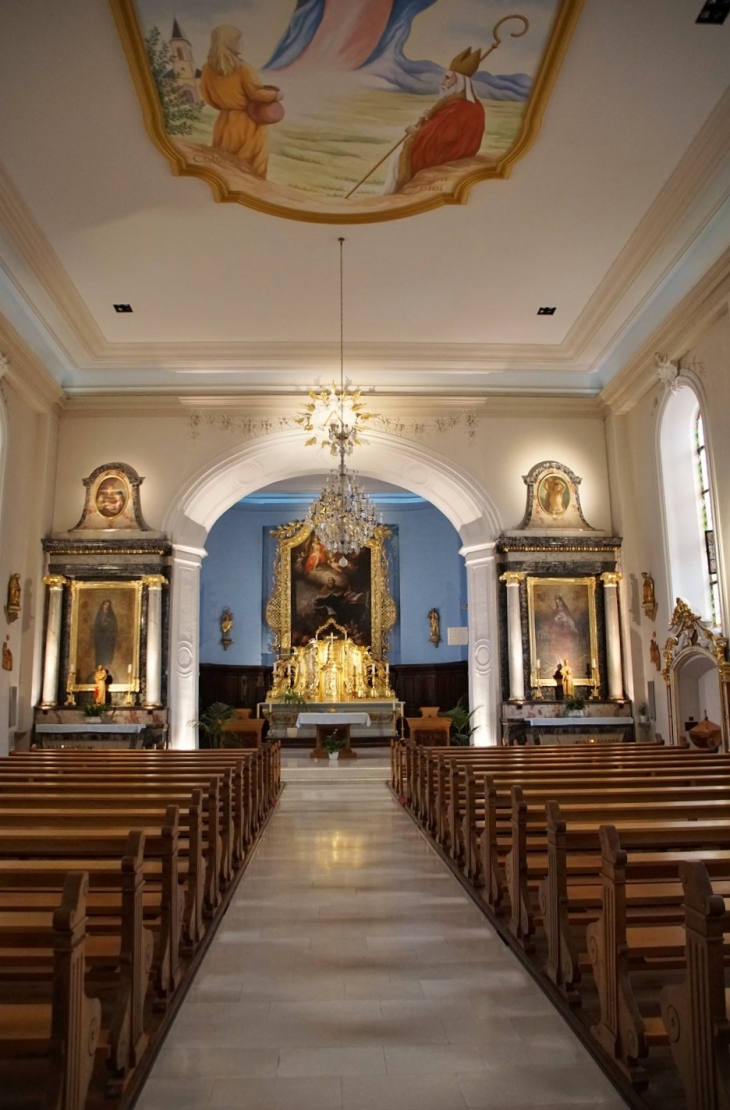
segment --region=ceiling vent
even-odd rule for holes
[[[554,315],[556,311],[556,307],[543,306],[538,308],[537,313],[539,315],[550,316]]]
[[[120,313],[132,313],[133,311],[132,306],[129,304],[118,303],[113,305],[115,312]]]
[[[723,24],[730,11],[730,0],[707,0],[696,19],[696,23],[701,24],[712,24],[719,25]]]

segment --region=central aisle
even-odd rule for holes
[[[139,1110],[196,1110],[235,1107],[239,1110],[447,1110],[586,1107],[620,1110],[626,1105],[394,800],[386,786],[387,760],[368,756],[355,766],[321,767],[291,756],[284,775],[287,785],[263,839],[163,1047],[138,1104]]]

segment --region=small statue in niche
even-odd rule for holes
[[[13,656],[8,644],[9,636],[6,636],[6,638],[2,645],[2,668],[7,671],[12,671],[13,667]]]
[[[21,594],[20,573],[12,573],[9,579],[7,597],[7,603],[5,607],[5,612],[8,623],[11,623],[18,619],[19,614],[21,610]]]
[[[562,663],[558,662],[553,678],[556,684],[555,689],[555,701],[563,703],[564,697],[564,680]]]
[[[573,698],[575,693],[574,684],[573,672],[568,660],[564,659],[562,667],[563,687],[563,694],[566,699]]]
[[[441,641],[440,630],[440,617],[438,611],[434,606],[429,611],[428,617],[430,628],[430,634],[429,639],[436,648]]]
[[[95,704],[100,705],[106,705],[107,701],[107,683],[109,676],[108,671],[103,665],[99,664],[96,668],[94,674],[94,686],[93,699]]]
[[[657,671],[661,671],[661,658],[660,649],[656,637],[656,631],[654,631],[650,642],[649,649],[650,660],[654,665]]]
[[[642,595],[642,608],[644,612],[651,620],[655,619],[658,607],[656,602],[654,581],[651,575],[647,572],[641,572],[643,580]]]
[[[226,651],[232,643],[232,638],[230,634],[234,623],[232,611],[226,607],[223,611],[220,619],[221,639],[220,643]]]

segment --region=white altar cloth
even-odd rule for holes
[[[569,726],[579,726],[584,725],[589,728],[593,726],[624,726],[633,724],[633,718],[627,716],[605,717],[595,717],[587,716],[541,717],[537,718],[525,719],[525,723],[531,727],[544,727],[549,728]]]
[[[103,723],[96,724],[86,723],[76,723],[52,724],[35,724],[35,733],[40,734],[138,734],[147,728],[146,724],[125,724]]]
[[[363,712],[354,712],[350,713],[338,712],[334,713],[326,712],[305,712],[299,714],[296,721],[296,728],[320,725],[353,725],[363,727],[370,727],[370,716]]]

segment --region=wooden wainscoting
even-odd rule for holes
[[[405,716],[418,717],[420,706],[437,706],[442,710],[452,709],[463,695],[466,704],[468,697],[468,668],[467,661],[453,663],[435,664],[405,664],[391,665],[390,671],[391,683],[396,693],[397,698],[405,702]]]
[[[272,667],[212,664],[201,664],[199,671],[199,704],[202,709],[217,701],[239,708],[249,708],[255,718],[257,704],[265,701],[267,692],[271,685]]]

